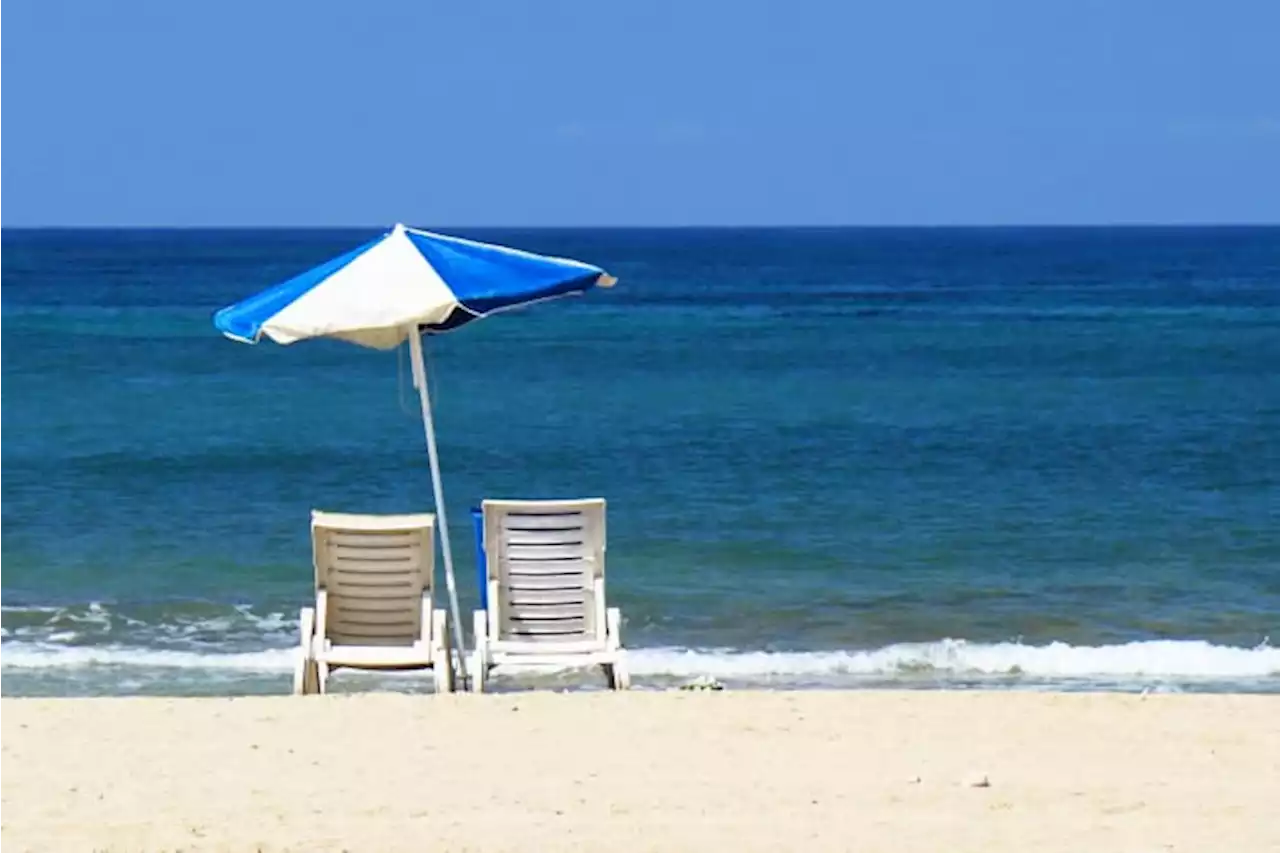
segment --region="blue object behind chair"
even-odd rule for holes
[[[473,523],[476,555],[476,574],[479,593],[480,609],[487,609],[487,577],[486,556],[484,544],[484,519],[482,507],[471,507],[471,515]]]

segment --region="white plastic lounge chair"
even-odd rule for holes
[[[376,670],[433,669],[436,692],[449,692],[452,682],[445,610],[433,609],[434,514],[360,515],[313,511],[311,524],[316,584],[316,605],[301,610],[301,648],[294,680],[294,694],[324,693],[330,671],[342,667]]]
[[[620,639],[620,609],[605,607],[605,500],[599,499],[566,501],[483,501],[487,586],[487,609],[474,612],[475,649],[470,669],[473,690],[482,691],[488,671],[495,666],[601,666],[611,689],[629,688],[629,676]]]

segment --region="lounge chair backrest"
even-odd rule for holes
[[[358,515],[312,511],[312,531],[316,586],[327,591],[326,637],[336,645],[411,645],[422,637],[423,593],[431,593],[434,561],[434,514],[392,515]]]
[[[491,609],[496,603],[498,640],[551,643],[601,638],[605,633],[603,591],[606,533],[604,499],[563,501],[483,501],[485,547]],[[495,583],[498,601],[492,600]]]

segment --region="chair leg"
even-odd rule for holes
[[[310,695],[318,690],[317,682],[316,663],[311,653],[315,621],[315,609],[305,606],[300,612],[300,643],[293,681],[293,695]]]
[[[311,663],[302,651],[300,651],[295,666],[293,680],[292,691],[293,695],[306,695],[307,689],[307,678]]]
[[[484,692],[488,669],[487,656],[486,652],[488,635],[488,616],[486,610],[475,610],[473,614],[473,651],[469,668],[471,677],[470,688],[472,692],[480,693]]]
[[[316,695],[322,691],[320,683],[319,666],[314,659],[301,657],[295,666],[293,690],[294,695]]]
[[[314,664],[316,672],[316,684],[317,688],[316,693],[323,696],[327,691],[327,683],[329,679],[330,671],[330,666],[326,663],[318,662]]]
[[[433,664],[434,686],[436,694],[441,694],[452,692],[451,688],[452,686],[451,667],[447,665],[447,659],[441,659]]]
[[[624,658],[620,656],[615,660],[609,663],[602,664],[602,669],[605,673],[607,684],[611,690],[625,690],[630,688],[630,679]]]
[[[432,617],[432,665],[435,683],[435,691],[439,694],[452,692],[454,688],[452,657],[447,634],[448,623],[446,610],[441,609],[433,611]]]
[[[630,688],[630,677],[625,658],[625,653],[621,646],[621,614],[619,608],[613,607],[607,610],[606,619],[607,635],[609,646],[614,656],[612,661],[605,665],[611,689],[618,690],[625,690]]]
[[[628,690],[631,685],[629,670],[624,655],[620,653],[618,658],[613,665],[614,681],[614,689],[619,690]]]

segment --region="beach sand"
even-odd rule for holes
[[[634,692],[622,695],[535,693],[443,697],[382,694],[306,698],[3,700],[3,851],[173,850],[766,851],[1280,851],[1280,697],[950,692]],[[965,784],[985,774],[989,787]]]

